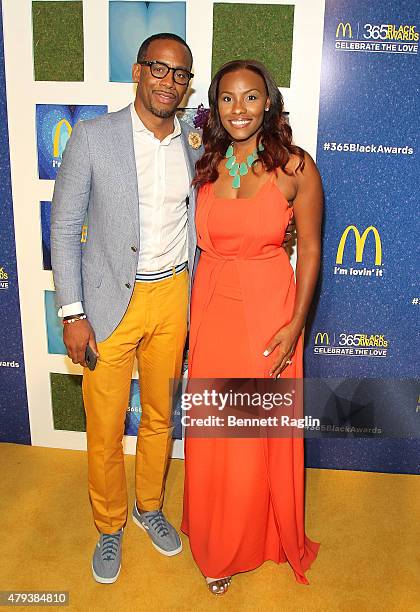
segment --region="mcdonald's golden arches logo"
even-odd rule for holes
[[[382,265],[382,250],[381,239],[377,228],[371,225],[365,229],[361,236],[357,227],[353,225],[347,226],[342,235],[338,246],[336,260],[336,264],[342,264],[344,249],[348,235],[351,231],[354,233],[356,245],[355,252],[355,260],[357,263],[361,263],[363,258],[363,254],[367,237],[370,232],[373,233],[375,241],[375,265]]]
[[[55,129],[54,133],[53,146],[53,157],[56,158],[60,157],[60,142],[61,132],[64,125],[67,129],[68,137],[69,138],[72,132],[72,127],[67,119],[64,118],[58,122]]]
[[[330,344],[330,340],[328,332],[319,332],[316,334],[315,341],[315,345],[320,344],[324,345],[328,345]]]
[[[343,39],[347,37],[347,31],[349,34],[348,38],[352,38],[352,28],[350,23],[348,22],[344,23],[340,22],[337,27],[336,32],[336,38],[340,38],[339,37],[340,30],[341,31]]]

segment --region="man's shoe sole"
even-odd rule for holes
[[[98,583],[105,584],[111,584],[117,581],[121,568],[121,563],[120,565],[117,573],[115,577],[111,578],[105,578],[98,575],[95,572],[92,563],[92,573],[94,578]]]
[[[150,541],[157,551],[166,556],[173,556],[181,552],[182,550],[182,542],[181,542],[179,547],[173,551],[166,551],[155,544],[155,542],[149,537]],[[132,518],[135,524],[145,531],[147,534],[147,531],[141,522],[133,515],[132,514]]]

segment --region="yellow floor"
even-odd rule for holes
[[[70,592],[70,610],[90,611],[219,611],[330,611],[350,612],[381,611],[420,612],[420,480],[417,476],[307,469],[307,534],[321,543],[319,556],[308,575],[311,584],[307,586],[297,584],[288,565],[277,565],[271,562],[252,572],[234,577],[228,593],[220,598],[209,593],[189,551],[188,540],[183,536],[184,552],[173,558],[164,557],[154,550],[144,533],[129,520],[124,537],[122,572],[114,585],[98,585],[91,577],[90,562],[96,539],[86,489],[86,454],[81,452],[2,444],[0,448],[1,473],[0,504],[2,523],[0,538],[0,590],[66,590]],[[176,526],[180,525],[183,476],[183,461],[173,460],[169,473],[165,507],[166,515]],[[133,501],[134,457],[126,456],[126,463],[129,497]]]

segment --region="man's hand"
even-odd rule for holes
[[[89,343],[89,345],[99,358],[94,331],[86,318],[78,321],[64,325],[63,340],[68,352],[68,355],[76,365],[78,363],[86,368],[85,355],[86,348]]]

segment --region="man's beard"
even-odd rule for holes
[[[160,109],[159,109],[155,107],[151,104],[149,102],[148,109],[149,111],[156,116],[160,118],[167,118],[171,117],[175,115],[177,109],[176,107],[170,110]]]

